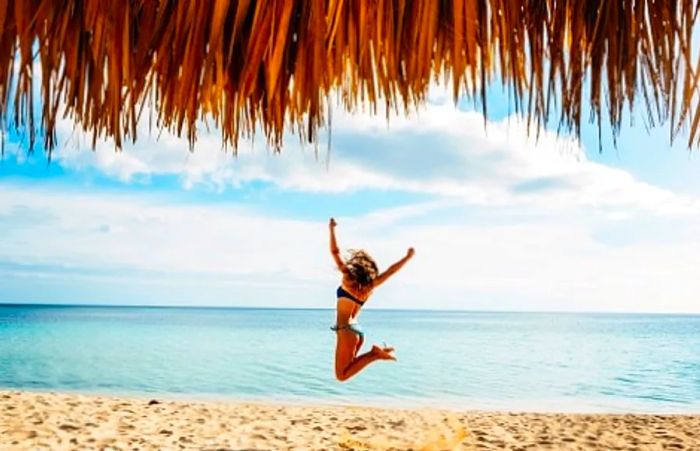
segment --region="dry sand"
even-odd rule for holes
[[[700,415],[596,415],[504,413],[377,409],[361,407],[310,407],[228,403],[188,402],[165,400],[150,404],[148,399],[119,398],[62,394],[0,391],[0,449],[35,450],[91,449],[122,450],[146,449],[263,450],[344,450],[353,449],[402,450],[541,449],[564,450],[573,449],[620,450],[624,449],[653,450],[700,449]]]

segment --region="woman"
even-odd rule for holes
[[[414,254],[414,248],[409,248],[406,256],[391,266],[380,275],[375,261],[364,251],[352,251],[350,258],[345,262],[341,259],[335,236],[336,221],[331,217],[329,225],[330,231],[330,250],[338,268],[343,274],[342,282],[337,291],[337,315],[336,324],[331,329],[337,332],[337,341],[335,365],[336,378],[340,381],[344,381],[355,375],[369,364],[377,360],[396,360],[393,354],[394,348],[373,345],[371,351],[358,355],[364,341],[364,335],[356,321],[362,307],[374,289],[398,271]]]

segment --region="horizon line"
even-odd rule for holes
[[[101,304],[79,303],[23,302],[10,301],[10,302],[0,301],[0,308],[17,307],[58,307],[111,308],[130,308],[195,309],[268,310],[335,310],[335,307],[298,307],[227,305],[190,305],[138,304]],[[617,311],[613,310],[607,311],[601,310],[597,311],[571,310],[504,310],[460,309],[401,308],[394,308],[390,307],[380,308],[367,307],[368,310],[383,311],[424,312],[481,313],[511,313],[534,314],[559,314],[620,315],[696,316],[700,316],[700,312],[671,312],[653,311],[649,312],[641,311]]]

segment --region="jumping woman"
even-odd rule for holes
[[[336,325],[331,328],[337,333],[337,341],[335,361],[335,370],[336,378],[340,381],[344,381],[355,375],[369,364],[377,360],[396,360],[393,354],[394,348],[373,345],[370,351],[363,354],[358,355],[364,341],[364,335],[356,321],[361,309],[375,288],[380,285],[399,270],[414,254],[414,248],[408,248],[407,255],[380,274],[375,261],[363,250],[351,251],[351,256],[346,262],[341,259],[335,235],[336,222],[332,217],[329,222],[330,234],[330,250],[338,268],[342,273],[342,281],[337,290],[337,310]]]

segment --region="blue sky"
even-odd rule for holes
[[[193,154],[185,141],[165,132],[158,140],[144,128],[137,143],[116,154],[110,141],[100,142],[95,152],[89,150],[89,139],[74,131],[69,119],[59,123],[59,147],[50,166],[41,150],[29,156],[24,138],[14,132],[7,136],[6,152],[0,168],[0,302],[308,307],[332,307],[338,278],[327,250],[327,219],[336,216],[341,248],[367,248],[384,268],[415,245],[417,258],[372,297],[372,308],[665,312],[700,312],[694,297],[700,287],[695,269],[700,263],[700,246],[694,236],[700,224],[700,162],[682,138],[670,147],[666,127],[647,131],[635,116],[637,126],[624,125],[615,150],[607,127],[603,132],[603,153],[598,153],[598,133],[594,124],[585,124],[581,143],[546,130],[537,142],[527,137],[522,123],[508,111],[507,97],[493,87],[486,132],[482,115],[464,102],[456,109],[438,87],[426,107],[410,117],[392,117],[388,126],[383,116],[334,112],[332,149],[328,155],[324,138],[318,148],[300,146],[297,138],[288,135],[282,155],[272,154],[260,139],[242,144],[238,158],[222,151],[217,133],[202,133]]]

